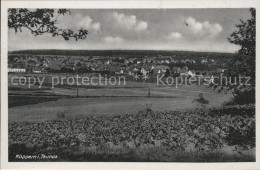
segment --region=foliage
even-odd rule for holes
[[[202,93],[200,93],[198,97],[199,98],[194,99],[193,102],[195,102],[203,106],[203,105],[208,104],[209,104],[209,101],[206,99],[204,97]]]
[[[87,153],[91,150],[104,145],[108,145],[112,148],[130,148],[137,150],[154,147],[165,148],[170,151],[178,150],[187,152],[190,151],[213,151],[221,148],[225,145],[234,145],[249,149],[255,147],[255,111],[254,106],[246,107],[238,106],[237,109],[226,107],[205,111],[209,113],[201,115],[201,110],[192,110],[180,111],[162,112],[158,113],[154,112],[141,112],[137,114],[133,114],[113,116],[88,116],[71,119],[62,119],[40,122],[15,122],[9,123],[9,147],[20,145],[30,146],[30,148],[35,148],[31,154],[35,154],[39,153],[48,154],[52,153],[64,158],[65,154],[59,153],[66,150],[70,153]],[[21,154],[15,150],[10,150],[9,155]]]
[[[144,108],[144,111],[147,113],[152,113],[153,112],[152,108],[152,104],[146,104]]]
[[[227,77],[229,77],[233,80],[239,77],[239,75],[243,76],[244,77],[250,77],[249,85],[242,85],[239,83],[234,84],[228,83],[228,87],[234,91],[234,98],[237,104],[243,102],[243,96],[245,93],[245,91],[255,91],[255,56],[256,36],[255,38],[256,33],[255,26],[256,22],[255,20],[256,16],[256,12],[254,8],[251,8],[250,11],[251,14],[251,18],[246,21],[244,21],[240,20],[240,24],[235,25],[238,29],[233,32],[228,39],[230,43],[232,43],[240,46],[241,48],[238,52],[228,64],[226,73],[225,73]],[[248,102],[254,102],[254,96],[256,95],[252,95],[252,99],[248,100]],[[246,83],[244,79],[242,83]]]
[[[12,8],[8,10],[8,28],[10,29],[14,29],[17,34],[18,31],[22,32],[22,28],[25,28],[30,30],[32,34],[36,36],[41,35],[47,33],[51,34],[53,37],[62,36],[65,40],[69,40],[71,38],[75,38],[75,40],[84,39],[85,39],[88,33],[88,31],[82,28],[76,33],[70,29],[61,29],[56,26],[57,22],[57,18],[61,15],[70,14],[70,10],[64,9],[37,9],[33,10],[24,8],[22,9]]]
[[[239,29],[238,30],[233,32],[228,39],[231,43],[242,46],[241,47],[241,48],[238,52],[241,58],[237,59],[243,60],[243,57],[248,56],[251,60],[248,60],[249,63],[251,61],[252,63],[250,63],[254,65],[254,62],[252,60],[254,61],[255,58],[255,49],[256,41],[255,37],[256,33],[255,27],[256,21],[255,22],[256,16],[256,12],[254,8],[250,8],[251,18],[246,21],[240,20],[241,23],[235,26]],[[252,71],[254,70],[253,68]]]
[[[244,89],[243,91],[235,92],[233,97],[232,97],[230,101],[224,103],[224,105],[242,105],[246,104],[255,103],[255,89],[251,88],[252,89]]]
[[[166,69],[166,71],[164,75],[164,77],[166,77],[170,76],[170,69]]]
[[[212,116],[217,116],[230,115],[232,117],[236,116],[251,117],[255,117],[255,108],[254,104],[247,104],[245,105],[223,105],[223,107],[221,108],[210,108],[210,111],[207,113],[210,114]]]

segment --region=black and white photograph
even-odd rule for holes
[[[47,8],[39,6],[27,7],[8,7],[5,12],[5,25],[7,33],[6,52],[1,58],[6,67],[6,79],[1,78],[1,86],[6,85],[6,112],[8,126],[6,139],[8,148],[6,148],[8,162],[107,162],[194,163],[213,163],[256,162],[256,18],[256,6],[235,8],[226,7],[180,8],[176,7],[164,8],[103,8],[101,3],[99,8],[89,8],[85,6],[74,8],[64,8],[63,5]]]

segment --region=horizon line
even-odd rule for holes
[[[12,52],[27,51],[45,50],[47,51],[48,50],[52,50],[69,51],[67,50],[74,51],[170,51],[175,52],[173,51],[178,52],[178,51],[181,52],[196,52],[213,53],[223,53],[236,54],[236,52],[229,52],[213,51],[201,51],[197,50],[199,51],[189,50],[171,50],[161,49],[163,50],[155,49],[22,49],[20,50],[11,50],[9,51],[8,49],[8,52]]]

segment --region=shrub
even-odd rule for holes
[[[152,113],[152,104],[146,104],[144,108],[145,112],[148,113]]]
[[[65,119],[66,118],[66,114],[63,112],[59,113],[57,113],[57,118],[60,119]]]
[[[251,104],[255,104],[255,89],[253,88],[249,89],[246,89],[242,91],[236,91],[235,90],[234,95],[231,100],[223,104],[224,105],[238,105]]]
[[[194,102],[202,106],[206,106],[204,105],[209,104],[209,101],[206,99],[205,99],[202,93],[200,93],[197,99],[196,97],[193,101]]]

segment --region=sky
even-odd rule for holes
[[[86,39],[76,41],[73,39],[66,41],[61,37],[53,37],[49,34],[45,34],[38,36],[34,36],[25,28],[20,32],[15,33],[15,30],[8,29],[8,51],[30,49],[89,49],[87,50],[125,49],[130,50],[134,49],[141,50],[176,50],[199,51],[222,52],[236,52],[240,47],[228,42],[227,38],[236,29],[235,25],[238,24],[240,19],[245,20],[249,18],[250,14],[248,9],[214,9],[209,9],[71,9],[71,14],[64,16],[60,15],[57,20],[57,26],[61,28],[69,28],[76,31],[82,28],[87,29],[89,32]]]

